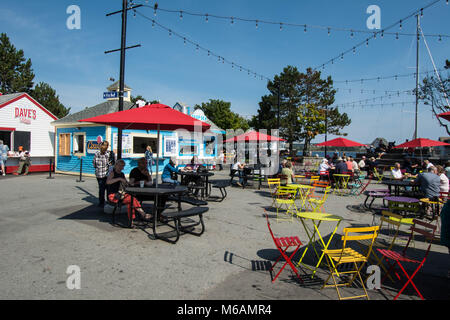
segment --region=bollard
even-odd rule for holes
[[[80,158],[80,172],[79,179],[75,181],[78,182],[84,182],[84,180],[82,180],[82,167],[83,161],[81,157]]]
[[[54,176],[53,178],[51,174],[52,170],[52,160],[50,157],[49,163],[50,161],[49,168],[49,177],[48,175],[47,179],[54,179]]]

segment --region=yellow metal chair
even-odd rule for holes
[[[331,190],[331,186],[329,186],[324,189],[324,195],[323,193],[322,197],[312,196],[308,197],[308,202],[312,212],[323,212],[323,206],[327,199]]]
[[[374,176],[378,182],[379,183],[381,183],[383,179],[383,172],[379,173],[381,172],[378,172],[377,168],[374,168],[373,174]]]
[[[296,197],[297,199],[298,189],[288,186],[279,186],[277,193],[276,203],[277,215],[277,222],[280,220],[288,220],[292,221],[294,216],[299,211],[295,203]],[[284,208],[286,215],[291,216],[288,218],[279,218],[279,211]]]
[[[280,186],[280,179],[278,178],[268,178],[267,181],[272,199],[273,200],[271,206],[274,207],[276,200],[277,193]]]
[[[343,229],[344,235],[342,238],[343,244],[342,249],[328,250],[323,251],[327,258],[327,262],[330,272],[329,276],[322,287],[322,289],[326,287],[335,287],[339,298],[339,300],[359,298],[365,297],[369,301],[369,297],[360,273],[361,269],[368,260],[368,258],[371,253],[373,244],[378,234],[379,226],[373,226],[371,227],[345,228]],[[341,294],[338,287],[343,286],[351,286],[357,275],[365,293],[366,294],[362,295],[343,297]],[[369,240],[370,242],[369,248],[365,255],[358,252],[351,248],[347,247],[348,241],[360,241],[362,240]],[[353,274],[353,276],[349,282],[343,283],[338,283],[336,277],[339,278],[345,274]],[[337,271],[338,267],[343,264],[353,264],[354,269],[349,271]],[[331,276],[333,280],[333,284],[327,284]]]

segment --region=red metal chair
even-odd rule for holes
[[[270,271],[272,275],[273,269],[278,262],[283,256],[285,263],[275,277],[273,278],[272,283],[274,282],[286,266],[289,265],[302,283],[303,281],[299,274],[297,269],[294,265],[291,259],[296,253],[302,244],[301,240],[297,236],[281,237],[276,238],[273,233],[271,229],[269,221],[267,211],[266,214],[267,225],[272,238],[277,248],[281,252],[280,256],[276,259],[275,263],[271,266]],[[293,253],[289,256],[286,254],[287,250],[292,247],[295,247]]]
[[[329,171],[321,171],[320,173],[319,171],[320,179],[320,180],[324,180],[329,182],[327,183],[331,183],[330,174],[329,176]]]
[[[415,219],[414,219],[409,238],[407,243],[402,252],[384,249],[377,249],[383,257],[381,259],[391,260],[395,261],[389,265],[389,268],[381,282],[382,284],[392,270],[400,281],[400,276],[395,267],[397,265],[399,266],[408,280],[406,282],[394,298],[395,301],[411,282],[411,284],[417,293],[422,300],[424,300],[422,295],[412,280],[419,270],[421,269],[425,262],[431,247],[437,226]],[[415,232],[423,235],[428,243],[428,247],[422,259],[406,255],[406,252]],[[418,266],[410,276],[407,273],[402,263],[410,263]],[[417,227],[418,224],[424,228]],[[428,231],[432,229],[432,233]]]

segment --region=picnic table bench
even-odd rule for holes
[[[205,230],[205,226],[203,220],[203,214],[210,209],[207,207],[193,207],[186,210],[177,211],[169,212],[162,212],[161,215],[162,217],[173,221],[175,225],[173,226],[167,223],[167,225],[175,229],[176,231],[176,238],[173,240],[163,236],[155,234],[156,237],[162,238],[167,241],[174,244],[179,240],[180,235],[180,231],[186,232],[197,236],[201,236]],[[181,219],[184,218],[192,217],[194,216],[198,216],[200,221],[191,223],[187,225],[182,225]],[[201,224],[201,229],[199,232],[195,232],[191,229],[196,226]]]

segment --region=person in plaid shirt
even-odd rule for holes
[[[110,170],[113,166],[115,162],[115,157],[113,152],[108,150],[109,142],[105,140],[100,144],[100,150],[95,153],[93,161],[93,166],[95,169],[95,174],[98,182],[99,188],[99,202],[98,206],[103,208],[105,203],[106,183],[107,177]]]

